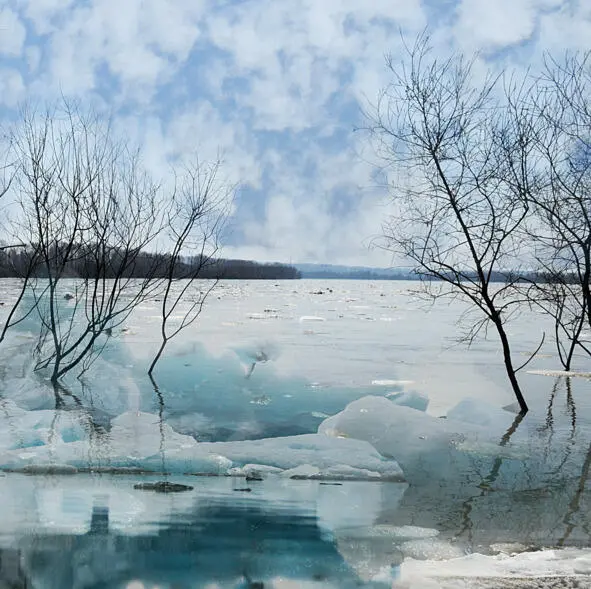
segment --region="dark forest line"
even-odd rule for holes
[[[99,246],[89,247],[79,246],[75,256],[69,253],[64,265],[62,277],[87,279],[124,277],[131,278],[166,278],[170,267],[170,254],[144,252],[131,256],[126,252],[114,249],[107,251]],[[294,266],[278,263],[263,263],[245,260],[214,258],[199,255],[180,258],[175,264],[173,278],[178,279],[189,278],[218,279],[247,279],[288,280],[301,278],[301,274]],[[34,262],[35,247],[11,247],[0,250],[0,278],[22,278],[28,276],[46,278],[50,272],[44,264]],[[55,247],[55,260],[57,265],[63,259],[62,248]]]

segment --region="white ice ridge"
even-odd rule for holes
[[[397,405],[406,406],[419,411],[426,411],[429,403],[429,398],[425,395],[415,392],[393,392],[388,394],[385,396]]]
[[[395,461],[384,458],[368,443],[360,440],[341,438],[330,438],[316,433],[296,436],[235,442],[200,443],[202,450],[214,452],[228,458],[236,465],[258,464],[276,467],[286,471],[299,468],[290,475],[299,478],[320,479],[324,478],[370,480],[381,479],[399,481],[404,480],[403,472]]]
[[[396,589],[438,589],[510,587],[515,588],[591,587],[591,549],[563,549],[561,550],[544,550],[513,555],[502,554],[494,556],[475,554],[447,560],[422,560],[406,559],[401,565],[398,578],[392,586]],[[571,578],[571,585],[565,580]]]
[[[513,443],[500,444],[501,437],[514,421],[516,415],[476,400],[467,399],[451,410],[446,419],[437,418],[412,407],[419,398],[409,400],[410,407],[382,397],[366,396],[349,404],[343,411],[327,419],[320,424],[318,432],[331,437],[343,436],[369,442],[384,456],[396,460],[404,471],[406,479],[412,483],[423,484],[437,480],[455,481],[459,474],[474,473],[476,483],[491,470],[490,461],[500,457],[518,462],[528,458],[527,449]],[[503,473],[496,478],[495,484],[502,485],[508,476],[515,485],[515,475],[510,465],[506,465]]]
[[[556,377],[579,377],[584,378],[591,379],[591,372],[569,371],[562,370],[540,369],[534,370],[528,370],[527,374],[538,375]]]
[[[128,412],[113,419],[110,433],[99,436],[88,436],[81,426],[74,427],[75,421],[71,412],[51,411],[23,412],[14,414],[10,422],[14,431],[10,437],[5,433],[0,439],[0,468],[7,470],[18,470],[45,467],[64,470],[66,466],[82,469],[95,468],[135,468],[158,472],[213,474],[241,474],[239,469],[247,465],[257,465],[267,475],[275,469],[295,478],[362,480],[405,480],[402,471],[395,461],[384,458],[369,443],[359,440],[329,437],[317,434],[234,442],[199,443],[193,437],[175,432],[166,422],[161,425],[156,415],[138,412]]]

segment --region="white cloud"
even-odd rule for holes
[[[246,92],[238,97],[241,105],[254,111],[256,128],[270,130],[292,129],[296,131],[323,124],[327,116],[326,106],[331,97],[340,92],[349,92],[352,88],[347,84],[344,88],[340,76],[353,70],[353,77],[369,68],[381,68],[383,54],[392,43],[392,32],[399,26],[409,26],[416,31],[425,24],[423,13],[419,1],[383,1],[368,3],[351,0],[332,0],[320,3],[309,0],[278,2],[264,0],[239,5],[227,11],[220,11],[208,21],[208,33],[212,43],[230,55],[233,64],[227,75],[249,77],[251,82]]]
[[[370,249],[372,238],[378,235],[383,221],[389,209],[376,192],[371,176],[373,167],[356,157],[348,150],[334,154],[324,152],[317,146],[309,146],[308,152],[301,158],[294,157],[290,162],[278,151],[266,154],[265,167],[270,169],[274,180],[265,206],[261,215],[252,215],[240,225],[246,241],[250,246],[242,251],[249,257],[257,257],[267,260],[321,261],[329,259],[358,264],[366,263],[370,260],[375,263],[389,264],[390,256],[377,249]]]
[[[75,0],[36,0],[32,2],[29,0],[18,0],[16,3],[32,25],[36,33],[40,35],[47,34],[58,29],[55,22],[57,18],[65,15],[66,11],[75,4]]]
[[[221,3],[206,0],[5,0],[0,16],[0,50],[9,60],[0,73],[1,100],[10,108],[25,97],[47,99],[73,95],[112,114],[117,131],[144,146],[144,162],[157,177],[167,175],[171,159],[198,154],[207,161],[222,153],[228,182],[247,186],[236,209],[235,234],[243,239],[232,247],[232,254],[277,259],[389,263],[388,255],[366,247],[378,233],[389,209],[383,204],[384,191],[372,188],[372,166],[364,161],[371,155],[364,137],[353,132],[366,100],[373,101],[389,79],[384,64],[384,53],[401,54],[401,31],[409,41],[429,23],[435,53],[444,54],[454,50],[484,52],[477,68],[494,67],[497,62],[527,65],[539,59],[543,50],[586,49],[591,35],[591,4],[564,0],[449,0],[444,14],[440,3],[417,0],[231,0]]]
[[[182,158],[184,154],[199,153],[202,158],[210,161],[215,160],[219,155],[228,165],[228,179],[232,184],[243,183],[256,187],[260,185],[261,167],[257,157],[257,147],[253,136],[249,134],[247,128],[239,121],[223,121],[219,113],[211,103],[205,101],[198,104],[189,104],[183,110],[176,112],[167,128],[167,139],[171,155],[178,158]]]
[[[541,18],[540,29],[540,47],[559,55],[566,50],[588,50],[591,33],[591,5],[586,2],[562,2],[558,11]]]
[[[9,68],[0,68],[0,104],[10,107],[14,107],[25,98],[25,86],[21,75],[17,70]]]
[[[39,47],[35,45],[31,45],[26,48],[25,52],[25,56],[28,70],[32,74],[37,74],[38,70],[41,60],[41,51]]]
[[[456,28],[456,36],[463,40],[465,46],[473,51],[479,48],[486,49],[496,49],[524,41],[531,37],[535,29],[537,11],[532,0],[498,0],[494,2],[487,0],[462,0],[458,10],[458,20]]]
[[[95,0],[88,3],[44,0],[38,4],[31,2],[26,12],[38,34],[48,35],[49,70],[43,81],[43,85],[52,87],[57,91],[79,95],[95,90],[101,84],[96,78],[108,73],[116,82],[120,94],[112,97],[122,102],[132,100],[148,103],[159,86],[169,81],[171,76],[186,59],[199,35],[199,23],[206,6],[205,2],[182,0],[151,0],[144,2],[140,0]]]
[[[22,52],[26,36],[26,30],[17,13],[9,8],[4,8],[0,10],[0,53],[9,56],[19,56]]]
[[[574,5],[583,3],[573,3],[566,0],[497,0],[493,2],[486,0],[461,0],[456,10],[457,19],[453,32],[458,47],[466,52],[507,50],[513,46],[530,41],[536,42],[536,38],[544,21],[550,22],[555,20],[559,14],[569,13]],[[576,25],[572,13],[569,18],[570,26]],[[562,44],[569,43],[565,35],[562,39]],[[533,49],[540,48],[544,45],[539,43]]]

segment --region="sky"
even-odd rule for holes
[[[363,112],[388,82],[385,55],[401,56],[402,41],[428,30],[436,53],[478,53],[478,65],[484,69],[535,67],[545,51],[586,50],[591,38],[591,0],[0,0],[0,122],[11,119],[24,101],[49,102],[72,97],[109,113],[115,129],[142,147],[145,162],[156,177],[168,173],[170,160],[187,156],[213,161],[221,153],[224,180],[238,188],[224,236],[224,256],[268,261],[311,262],[385,266],[392,264],[391,254],[375,246],[390,207],[387,191],[376,171],[376,158],[363,128]]]

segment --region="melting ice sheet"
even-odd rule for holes
[[[156,343],[157,308],[144,305],[111,340],[84,380],[66,379],[57,411],[54,391],[32,367],[31,347],[36,343],[35,328],[23,323],[0,348],[0,466],[10,469],[40,465],[138,467],[156,471],[232,474],[233,478],[189,479],[196,490],[174,497],[151,496],[133,489],[134,481],[120,477],[24,478],[12,473],[0,478],[2,567],[40,579],[33,587],[125,587],[138,580],[150,587],[246,587],[263,579],[266,587],[306,587],[391,586],[393,579],[417,587],[453,586],[458,574],[470,578],[462,586],[478,586],[477,570],[524,575],[527,556],[495,555],[494,545],[521,544],[524,549],[568,548],[534,553],[540,574],[582,574],[586,565],[584,550],[591,542],[591,394],[588,380],[523,374],[531,411],[522,422],[502,407],[512,402],[494,341],[478,342],[469,352],[441,349],[441,341],[453,341],[457,309],[441,306],[427,313],[409,295],[389,284],[335,284],[335,292],[314,296],[304,281],[291,284],[224,285],[194,332],[189,331],[169,349],[157,371],[158,389],[145,377],[145,366]],[[516,355],[527,358],[540,340],[527,316],[513,328]],[[530,367],[545,372],[556,363],[547,349]],[[245,486],[245,476],[256,471],[265,475],[247,492],[234,489]],[[293,476],[343,480],[341,486],[289,479]],[[400,476],[400,466],[409,486],[383,482]],[[175,565],[188,570],[192,578],[175,577]],[[358,478],[381,482],[368,484],[349,481]]]

